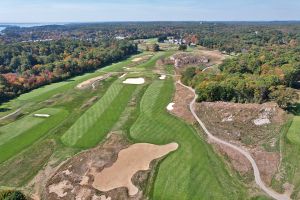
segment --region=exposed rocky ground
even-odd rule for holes
[[[128,189],[125,187],[117,188],[106,192],[102,192],[94,188],[93,185],[95,178],[94,176],[95,172],[99,173],[105,168],[112,166],[116,161],[118,157],[118,154],[121,150],[129,147],[130,143],[121,136],[116,134],[111,134],[105,143],[93,149],[81,153],[75,156],[61,166],[47,182],[46,187],[42,195],[41,199],[50,200],[86,200],[140,200],[145,199],[144,193],[146,188],[146,184],[155,165],[155,161],[150,164],[150,170],[138,171],[131,180],[133,183],[139,190],[137,194],[133,196],[128,196]]]
[[[258,104],[240,104],[220,102],[216,102],[212,103],[208,102],[203,102],[198,104],[197,109],[198,115],[212,133],[216,136],[243,147],[249,150],[253,156],[259,168],[263,179],[266,184],[270,185],[273,177],[277,173],[280,162],[280,153],[279,146],[280,130],[286,118],[286,113],[274,103]],[[218,150],[229,158],[233,167],[242,174],[246,174],[250,172],[252,168],[249,162],[243,156],[229,148],[220,145],[216,145]]]

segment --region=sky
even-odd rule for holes
[[[114,21],[269,21],[300,20],[300,0],[0,0],[0,23],[8,22],[9,23],[29,23],[52,22],[91,22]]]

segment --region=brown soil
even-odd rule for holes
[[[274,138],[277,142],[281,127],[286,119],[286,115],[284,111],[278,107],[276,103],[254,104],[243,104],[220,102],[203,102],[198,104],[196,109],[200,116],[203,121],[212,133],[219,137],[227,140],[231,140],[239,142],[248,147],[253,148],[257,146],[266,145],[271,149],[275,149]],[[256,125],[254,121],[261,119],[262,116],[270,121],[270,124]]]
[[[252,150],[252,155],[253,155],[258,167],[261,174],[261,176],[264,182],[268,185],[270,185],[273,177],[277,172],[280,161],[280,157],[279,153],[271,152],[267,152],[261,149],[254,149],[256,150]]]
[[[252,169],[251,163],[240,153],[231,148],[224,145],[216,144],[215,145],[217,149],[222,155],[227,156],[228,156],[234,169],[243,175],[244,175],[251,171]]]
[[[148,60],[154,55],[146,55],[144,56],[138,57],[133,59],[132,62],[143,62]]]
[[[66,200],[73,199],[88,200],[92,199],[97,200],[107,199],[130,200],[139,200],[146,199],[143,194],[143,192],[146,188],[146,184],[150,176],[151,172],[155,167],[157,162],[151,162],[149,170],[139,171],[131,178],[132,184],[138,188],[138,193],[133,196],[129,196],[126,186],[113,189],[106,192],[97,190],[93,186],[95,182],[100,183],[103,182],[96,177],[105,169],[109,169],[117,163],[118,155],[120,151],[129,147],[130,145],[122,136],[115,134],[111,134],[105,143],[93,149],[81,153],[75,156],[61,166],[51,178],[47,182],[46,187],[41,199],[50,200],[57,200],[61,199]]]
[[[209,50],[204,48],[199,50],[198,49],[197,54],[198,54],[202,56],[204,56],[208,58],[210,62],[209,64],[211,65],[215,65],[218,64],[216,65],[222,64],[223,60],[226,59],[226,55],[222,54],[220,51],[216,50]]]
[[[252,154],[257,164],[264,182],[270,186],[272,178],[278,171],[278,167],[280,162],[280,155],[278,151],[278,141],[280,137],[280,130],[286,118],[285,112],[278,107],[276,103],[256,104],[240,104],[220,102],[215,102],[213,103],[207,102],[198,103],[196,108],[198,115],[208,128],[211,133],[218,137],[248,149]],[[228,148],[218,145],[217,148],[223,154],[227,155],[235,169],[242,174],[246,174],[253,169],[252,168],[249,162],[241,155]],[[269,120],[270,123],[261,125],[254,124],[256,123],[254,122],[262,117]]]
[[[193,100],[194,96],[194,94],[181,85],[180,84],[176,84],[176,90],[175,95],[173,101],[175,103],[174,108],[171,112],[170,110],[171,113],[180,118],[181,118],[190,123],[193,123],[195,120],[192,114],[189,109],[189,103]]]

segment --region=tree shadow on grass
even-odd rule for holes
[[[0,108],[0,112],[6,112],[11,110],[12,109],[6,108]]]
[[[296,104],[288,109],[288,111],[296,116],[300,116],[300,103],[296,103]]]

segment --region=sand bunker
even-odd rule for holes
[[[50,116],[49,114],[34,114],[34,117],[47,118],[51,117]]]
[[[162,75],[158,78],[161,80],[165,80],[166,79],[166,75]]]
[[[149,170],[151,161],[162,157],[175,150],[179,147],[177,143],[173,143],[161,146],[151,144],[141,143],[139,144],[135,144],[119,152],[117,161],[110,167],[103,170],[99,173],[96,172],[96,170],[93,171],[94,179],[93,187],[98,190],[105,192],[112,190],[116,188],[124,187],[128,188],[129,194],[132,196],[138,194],[138,188],[133,184],[131,180],[134,174],[141,170]]]
[[[167,109],[168,111],[172,111],[174,108],[175,103],[170,103],[169,105],[168,103]]]
[[[143,78],[129,78],[124,81],[122,82],[125,84],[132,84],[136,85],[143,84],[145,83],[145,79]]]
[[[126,73],[125,73],[119,77],[119,79],[123,78],[128,74]]]
[[[92,84],[94,84],[96,82],[104,80],[111,76],[111,74],[109,73],[107,74],[93,78],[83,82],[77,85],[78,90],[79,89],[82,89],[92,86]]]

